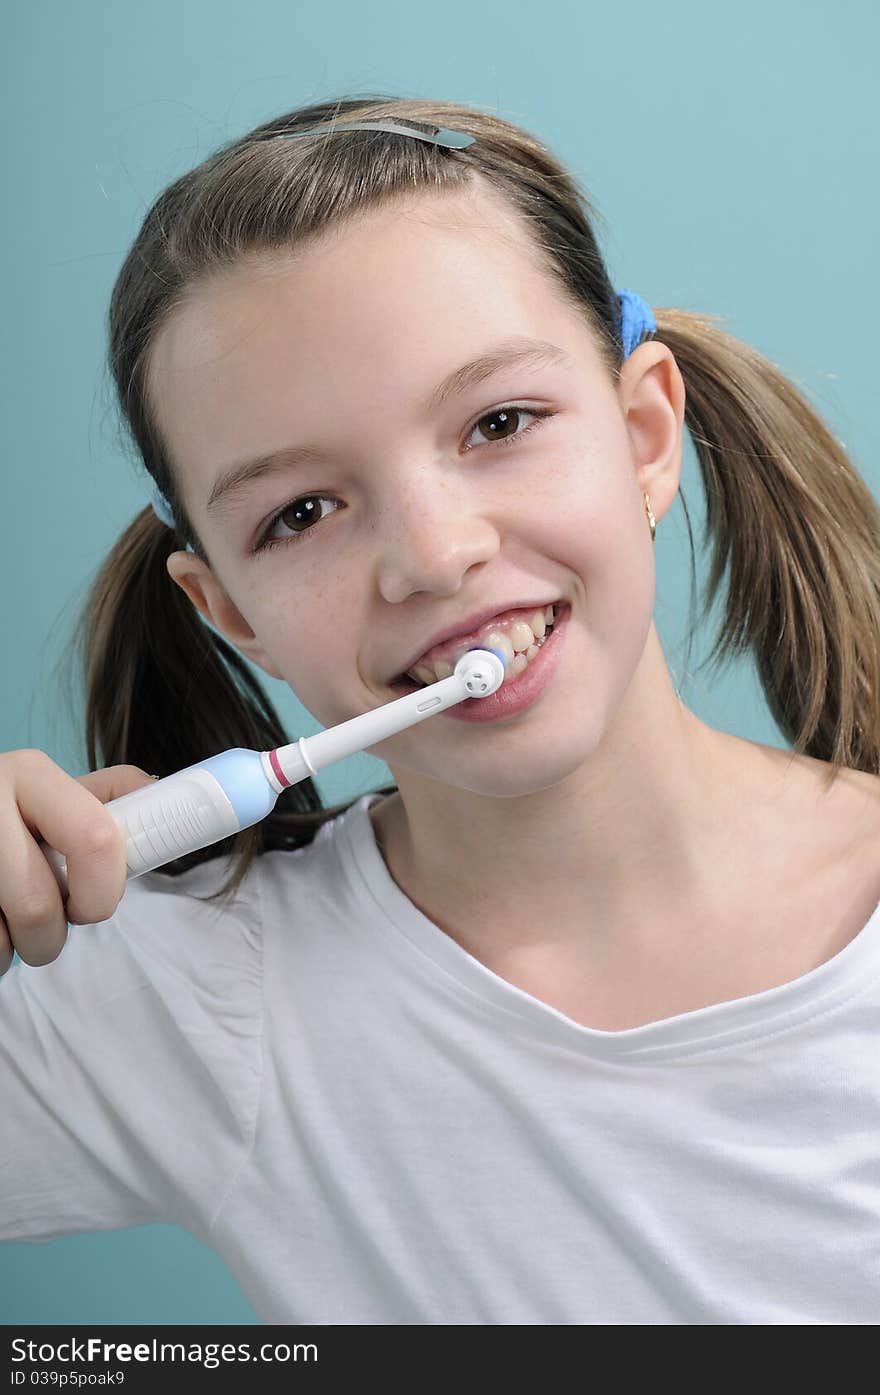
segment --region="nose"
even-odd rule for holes
[[[489,561],[499,551],[500,541],[497,529],[487,514],[485,496],[479,501],[448,479],[438,479],[426,470],[410,486],[398,492],[396,506],[384,510],[379,528],[376,550],[378,587],[384,599],[391,603],[400,603],[413,592],[425,591],[452,596],[460,587],[464,576],[473,566]]]

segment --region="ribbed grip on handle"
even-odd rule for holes
[[[128,879],[133,878],[195,850],[208,846],[238,831],[241,826],[235,810],[222,787],[210,772],[202,766],[193,766],[108,802],[106,806],[123,834]],[[50,863],[65,902],[68,896],[67,863],[63,855],[42,842],[41,848]]]
[[[237,831],[239,824],[235,811],[223,788],[209,771],[197,766],[175,773],[152,786],[147,786],[109,802],[107,807],[123,831],[128,877],[135,877],[195,850],[208,846]]]

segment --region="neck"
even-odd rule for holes
[[[511,955],[543,946],[596,963],[625,954],[627,936],[634,951],[653,925],[658,935],[679,915],[716,904],[731,891],[722,873],[755,817],[754,802],[772,770],[761,748],[707,727],[684,706],[674,691],[653,625],[643,656],[613,721],[585,761],[552,785],[513,797],[487,796],[403,770],[394,773],[400,793],[372,808],[371,816],[390,875],[426,916],[483,962],[499,963]]]

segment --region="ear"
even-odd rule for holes
[[[623,363],[618,384],[618,398],[630,438],[639,488],[650,496],[652,511],[658,521],[666,513],[678,491],[681,473],[683,430],[686,394],[681,372],[669,347],[661,342],[648,341],[636,348]]]
[[[248,624],[206,562],[189,551],[174,551],[167,559],[166,565],[169,576],[185,593],[196,608],[209,623],[250,660],[272,676],[278,678],[282,677]]]

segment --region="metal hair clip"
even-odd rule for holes
[[[391,121],[354,121],[356,122],[335,123],[299,131],[279,134],[276,139],[295,139],[310,135],[328,135],[336,131],[360,129],[389,131],[393,133],[411,136],[447,148],[462,149],[474,143],[476,138],[469,134],[435,126],[431,132],[421,131],[411,126]]]

